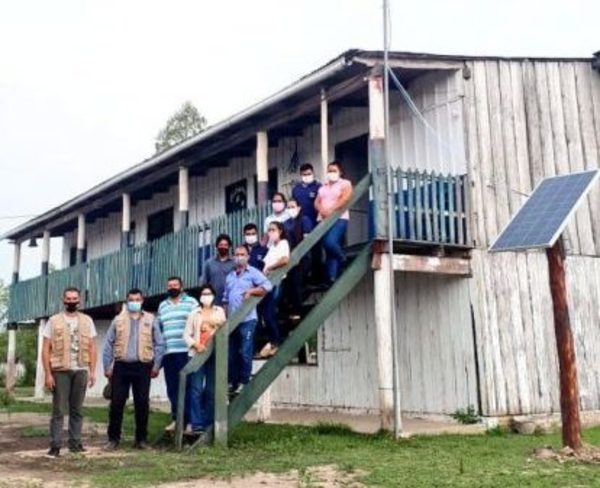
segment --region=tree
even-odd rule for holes
[[[0,280],[0,331],[4,330],[6,327],[8,308],[9,292],[9,288],[1,278]]]
[[[191,102],[187,101],[168,119],[165,127],[158,133],[155,143],[155,148],[157,153],[165,150],[178,144],[186,139],[199,133],[206,127],[207,123],[206,119],[202,116],[196,107]]]

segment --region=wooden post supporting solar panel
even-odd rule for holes
[[[547,254],[549,269],[550,288],[552,297],[554,317],[554,323],[559,363],[560,379],[560,399],[562,423],[562,435],[563,445],[578,451],[582,446],[581,435],[581,426],[579,412],[579,394],[575,351],[575,347],[570,322],[567,298],[565,271],[565,256],[562,238],[559,238],[553,246],[547,249]]]

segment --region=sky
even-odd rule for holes
[[[257,102],[350,48],[377,49],[382,47],[381,0],[234,0],[224,1],[172,0],[166,1],[0,0],[0,234],[26,220],[25,216],[40,214],[151,155],[155,136],[172,113],[186,100],[192,101],[212,124]],[[600,0],[448,0],[391,1],[391,49],[449,54],[537,56],[589,56],[600,49]],[[21,278],[36,276],[40,267],[40,248],[23,247]],[[5,242],[0,243],[0,280],[9,281],[12,270],[12,246]],[[53,239],[51,261],[57,264],[61,243]]]

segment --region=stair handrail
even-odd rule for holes
[[[345,212],[362,198],[369,190],[371,183],[371,174],[367,173],[354,188],[350,200],[342,207],[320,222],[311,233],[304,238],[292,252],[288,264],[269,275],[268,279],[274,286],[278,286],[288,272],[322,239],[325,234]],[[179,380],[176,428],[176,442],[180,446],[183,434],[183,422],[187,376],[197,371],[206,363],[215,348],[212,340],[204,352],[195,354],[182,369],[179,374]],[[235,331],[238,326],[250,312],[264,297],[252,297],[245,300],[242,306],[229,318],[224,326],[228,335]]]

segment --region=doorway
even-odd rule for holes
[[[345,177],[351,181],[354,187],[369,172],[368,157],[368,135],[366,134],[348,140],[335,145],[335,159],[340,162],[344,170]],[[357,202],[350,209],[350,219],[347,236],[347,245],[350,246],[368,241],[369,237],[369,197],[367,193]]]

